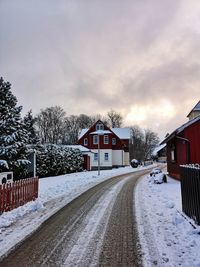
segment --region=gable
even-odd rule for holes
[[[189,113],[187,116],[187,117],[191,117],[189,116],[194,112],[198,112],[199,111],[200,113],[200,100]]]
[[[104,129],[107,130],[111,130],[100,120],[99,120],[95,122],[91,127],[86,129],[82,129],[79,135],[78,140],[79,140],[81,139],[89,133],[97,131],[96,130],[96,125],[99,124],[103,125]]]

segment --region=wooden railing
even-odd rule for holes
[[[39,178],[35,177],[33,178],[23,179],[18,181],[12,182],[14,183],[0,185],[0,214],[6,211],[9,211],[13,209],[23,205],[30,201],[35,200],[38,196],[38,179]]]

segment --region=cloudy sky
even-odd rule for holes
[[[47,107],[59,105],[66,111],[67,115],[84,113],[90,115],[99,113],[106,114],[111,108],[122,113],[124,120],[124,126],[137,124],[143,127],[148,127],[159,133],[161,138],[187,120],[186,116],[200,98],[200,0],[164,0],[51,0],[0,0],[0,74],[7,81],[12,82],[12,91],[17,97],[25,112],[32,109],[34,114]]]

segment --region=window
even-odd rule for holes
[[[98,153],[94,153],[94,161],[97,161],[98,159]]]
[[[116,138],[112,138],[112,145],[116,145]]]
[[[172,145],[171,148],[171,161],[174,162],[176,161],[176,152],[175,145]]]
[[[99,130],[104,130],[104,125],[102,123],[98,123],[97,125],[96,123],[96,128],[97,132]]]
[[[104,144],[109,144],[109,139],[108,135],[104,135]]]
[[[109,153],[104,153],[104,160],[107,161],[109,160]]]
[[[88,139],[86,138],[84,138],[84,145],[86,145],[87,147],[88,143]]]
[[[93,135],[93,144],[98,144],[98,135]]]

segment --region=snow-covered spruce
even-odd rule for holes
[[[23,163],[25,163],[26,157],[26,148],[25,144],[27,143],[27,130],[23,127],[23,123],[21,117],[21,113],[22,107],[17,105],[17,98],[12,94],[11,89],[11,84],[8,82],[4,82],[3,78],[0,78],[0,160],[5,164],[0,164],[0,171],[7,171],[8,168],[13,171],[17,177],[24,177],[26,171],[23,167]]]

